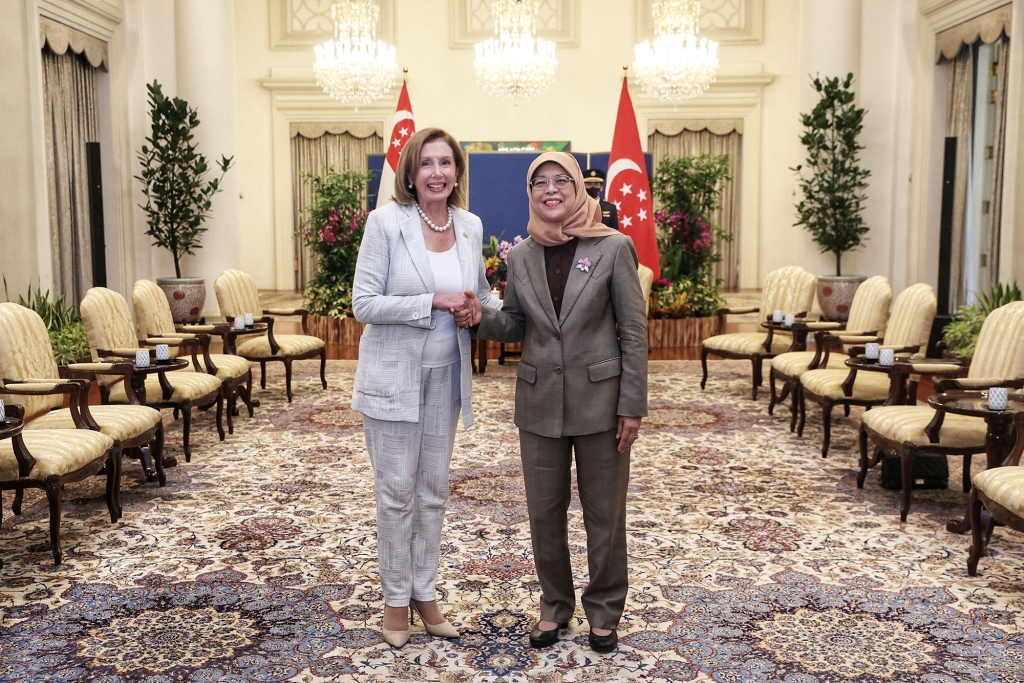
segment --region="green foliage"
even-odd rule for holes
[[[90,351],[84,324],[78,316],[74,307],[67,304],[65,294],[50,302],[50,292],[35,289],[30,285],[26,296],[19,295],[18,304],[35,311],[42,319],[46,326],[57,364],[62,365],[75,362],[89,355]],[[10,301],[6,278],[4,279],[5,300]]]
[[[717,241],[729,241],[733,238],[709,221],[719,206],[723,182],[728,180],[729,156],[702,155],[694,157],[666,158],[659,163],[652,180],[652,192],[658,200],[660,209],[655,215],[662,278],[655,283],[656,296],[653,303],[651,315],[658,318],[699,317],[713,315],[724,301],[717,292],[722,280],[714,277],[713,266],[722,259],[715,247]]]
[[[338,173],[333,166],[327,166],[320,175],[303,174],[304,181],[311,185],[313,201],[306,210],[298,235],[317,257],[318,270],[306,286],[305,295],[310,313],[341,318],[351,315],[352,286],[358,254],[368,212],[363,208],[367,202],[367,187],[373,175],[369,172],[349,170]]]
[[[857,143],[866,111],[854,104],[855,94],[851,88],[853,77],[851,72],[842,82],[837,78],[814,78],[812,84],[821,97],[812,112],[801,116],[804,131],[800,140],[807,150],[806,162],[792,169],[797,173],[803,197],[797,206],[799,221],[795,224],[805,226],[822,253],[833,253],[836,261],[836,276],[841,275],[841,258],[844,253],[860,247],[868,230],[860,211],[866,198],[864,192],[870,171],[859,166],[858,152],[864,148]]]
[[[140,205],[146,213],[148,228],[145,234],[153,238],[153,245],[168,249],[173,255],[176,277],[181,277],[180,259],[185,255],[194,255],[194,250],[200,248],[201,235],[208,229],[201,225],[210,215],[213,195],[220,191],[220,184],[234,159],[224,156],[215,164],[221,170],[220,177],[205,180],[210,167],[205,156],[198,153],[193,131],[200,124],[197,111],[181,98],[166,98],[158,81],[148,84],[151,125],[151,134],[137,156],[142,166],[141,175],[135,177],[143,183],[144,204]]]
[[[1022,300],[1022,294],[1015,280],[1013,284],[1006,286],[999,283],[993,284],[988,291],[977,295],[978,305],[961,305],[952,320],[943,330],[943,335],[940,345],[946,348],[951,355],[957,358],[966,359],[973,357],[975,346],[983,324],[988,314],[1000,307],[1012,302]]]

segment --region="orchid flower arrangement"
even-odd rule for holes
[[[491,287],[503,292],[507,278],[508,254],[512,247],[523,241],[522,236],[516,235],[512,241],[500,240],[492,235],[488,243],[484,244],[482,248],[487,280]]]

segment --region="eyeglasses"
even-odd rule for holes
[[[530,188],[535,191],[541,191],[546,190],[552,182],[554,187],[558,189],[564,188],[570,183],[574,183],[573,179],[567,176],[560,175],[550,179],[543,177],[534,178],[529,184]]]

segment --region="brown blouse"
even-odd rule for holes
[[[567,280],[571,270],[579,239],[574,238],[563,244],[551,247],[544,247],[545,253],[545,263],[548,286],[551,294],[556,316],[560,316],[560,311]]]

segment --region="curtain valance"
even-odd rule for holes
[[[358,139],[364,139],[376,135],[383,138],[383,127],[381,123],[363,122],[304,122],[300,123],[291,123],[290,128],[290,137],[294,138],[300,136],[309,139],[316,139],[326,134],[339,135],[346,134]]]
[[[1012,4],[1006,4],[954,27],[941,32],[936,35],[936,45],[935,62],[939,62],[944,58],[950,60],[955,59],[964,45],[971,45],[980,39],[986,44],[991,44],[995,42],[1004,34],[1011,36]]]
[[[735,131],[742,135],[743,131],[743,119],[656,119],[648,121],[648,135],[659,133],[669,136],[676,136],[684,131],[699,132],[706,130],[712,134],[722,136],[727,135]]]
[[[70,49],[76,54],[84,54],[91,67],[108,69],[108,46],[106,42],[66,25],[45,17],[39,17],[40,46],[49,45],[50,50],[57,55],[63,55]]]

